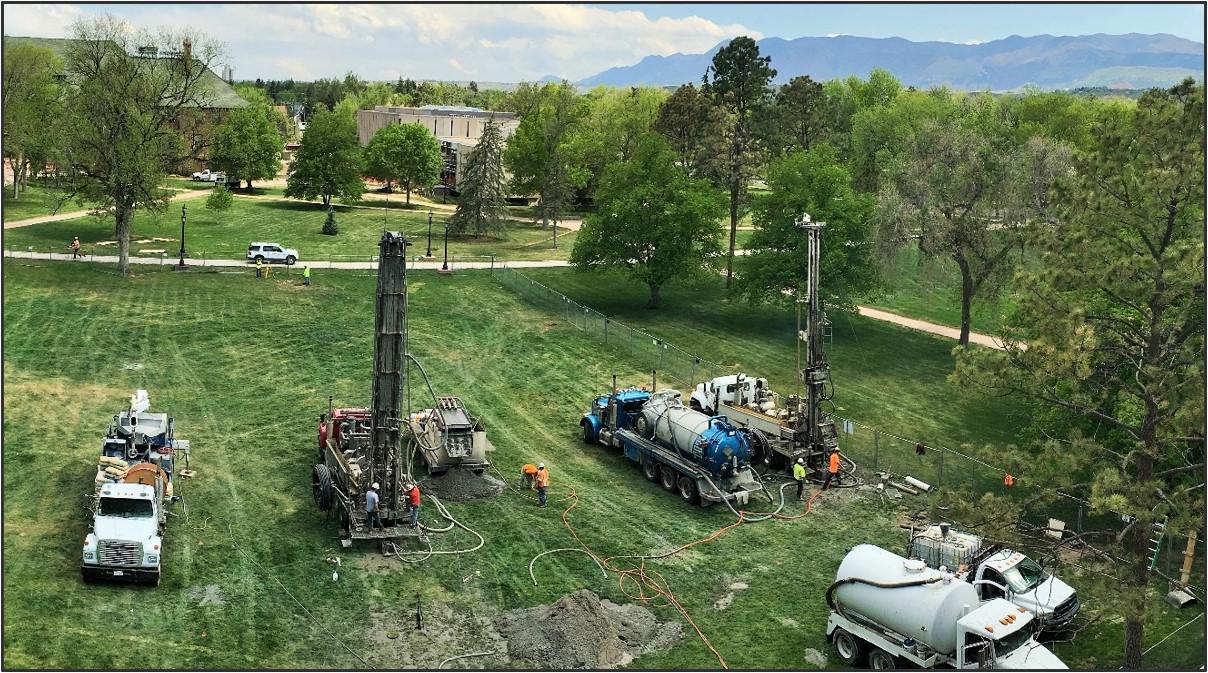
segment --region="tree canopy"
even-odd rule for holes
[[[320,108],[314,115],[306,130],[303,142],[290,167],[285,195],[291,198],[308,199],[321,198],[324,206],[330,206],[333,198],[339,198],[347,202],[358,201],[365,188],[361,178],[362,154],[358,143],[356,121],[347,115]]]
[[[661,287],[671,280],[698,272],[719,249],[717,222],[724,209],[722,197],[708,182],[689,177],[685,169],[677,164],[676,155],[661,136],[648,133],[637,142],[632,159],[612,165],[606,170],[596,195],[597,212],[588,215],[577,237],[570,262],[579,269],[621,268],[648,286],[650,292],[648,308],[661,306]]]
[[[429,131],[418,124],[391,124],[382,128],[374,135],[365,151],[366,174],[388,183],[397,182],[404,187],[408,205],[412,189],[430,186],[438,182],[444,162],[439,141]]]
[[[213,168],[226,172],[229,177],[247,181],[249,190],[254,180],[264,180],[276,177],[281,168],[281,157],[284,147],[284,141],[274,121],[277,112],[265,104],[253,104],[243,108],[232,110],[215,131],[210,154],[210,162]]]

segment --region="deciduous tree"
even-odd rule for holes
[[[362,154],[358,142],[355,118],[328,110],[320,106],[313,115],[304,135],[303,142],[290,167],[285,194],[289,198],[310,199],[321,197],[324,207],[330,207],[334,196],[351,203],[359,200],[364,191],[364,184],[361,178]]]
[[[440,143],[429,131],[418,124],[392,124],[384,127],[375,134],[365,151],[366,174],[389,184],[396,181],[406,190],[406,201],[409,205],[412,189],[434,185],[439,179],[443,161]]]
[[[63,88],[59,78],[63,65],[62,61],[52,50],[29,43],[5,38],[3,44],[3,131],[4,153],[11,161],[14,176],[13,199],[18,198],[28,179],[29,173],[45,166],[57,152],[59,139],[53,120],[58,119],[62,112]]]
[[[180,129],[194,126],[201,110],[209,105],[210,90],[202,84],[203,76],[218,54],[217,46],[193,34],[138,34],[112,16],[77,21],[72,28],[73,39],[66,48],[65,67],[68,86],[62,132],[68,192],[114,215],[119,273],[129,274],[129,246],[132,217],[137,208],[162,211],[170,194],[161,188],[169,168],[196,154],[198,146],[183,136]],[[137,44],[189,44],[181,56],[166,58],[133,57]]]
[[[726,273],[726,287],[730,286],[733,274],[733,262],[740,205],[756,159],[753,150],[752,120],[755,111],[765,103],[769,93],[769,86],[776,73],[770,66],[770,57],[761,56],[756,42],[751,37],[741,36],[735,38],[715,54],[705,76],[705,91],[725,113],[725,135],[728,147],[725,159],[724,180],[729,189],[730,205],[730,234]]]
[[[648,308],[661,306],[661,288],[672,279],[698,272],[719,249],[717,220],[724,211],[724,199],[709,182],[689,177],[684,168],[678,165],[676,155],[661,136],[650,133],[639,142],[631,160],[610,165],[596,193],[597,212],[588,215],[575,243],[570,262],[580,269],[622,268],[645,284],[650,290]]]
[[[261,104],[253,104],[244,108],[232,110],[215,131],[210,156],[210,162],[214,168],[226,172],[227,176],[246,181],[250,190],[254,180],[266,180],[276,177],[281,167],[281,157],[284,147],[284,142],[274,121],[276,114],[272,107]]]

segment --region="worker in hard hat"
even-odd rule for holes
[[[255,260],[256,274],[256,278],[263,278],[263,266],[262,261],[259,257]]]
[[[798,458],[792,469],[793,478],[797,481],[797,492],[796,496],[798,500],[802,500],[805,483],[807,473],[804,458]]]
[[[410,522],[409,524],[411,528],[417,528],[420,511],[421,496],[418,484],[414,483],[410,483],[405,486],[405,491],[409,508]]]
[[[531,463],[527,463],[522,466],[520,477],[520,483],[521,487],[529,488],[530,490],[535,488],[535,480],[538,469],[537,465]]]
[[[547,501],[547,491],[549,483],[549,472],[543,463],[538,463],[535,475],[535,484],[538,494],[539,506],[544,507]]]
[[[834,478],[837,486],[840,479],[839,473],[840,469],[840,457],[838,448],[836,447],[830,451],[827,475],[823,483],[822,490],[826,490]]]
[[[311,283],[311,271],[308,265],[304,265],[303,272],[303,285],[308,287]]]
[[[380,487],[378,483],[374,481],[366,493],[366,515],[367,513],[366,527],[371,531],[375,524],[380,528],[384,530],[384,526],[381,520],[379,512],[379,504],[380,500],[377,492]]]

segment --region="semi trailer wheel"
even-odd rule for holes
[[[667,466],[661,466],[661,482],[664,488],[669,491],[675,491],[677,486],[678,476],[675,470]]]
[[[884,651],[878,648],[874,648],[869,654],[869,668],[876,670],[893,670],[897,668],[897,663],[895,657]]]
[[[690,504],[697,504],[699,497],[698,488],[695,481],[689,477],[685,476],[680,476],[678,484],[679,488],[679,492],[682,499]]]
[[[863,657],[863,653],[862,642],[843,629],[837,628],[834,632],[832,637],[835,649],[840,658],[847,666],[854,667],[858,667]]]
[[[332,503],[332,482],[330,472],[326,465],[322,464],[318,464],[314,466],[312,477],[312,493],[316,506],[322,511],[327,511],[331,509]]]
[[[647,479],[653,482],[657,482],[660,477],[660,465],[655,461],[647,456],[643,456],[643,470]]]

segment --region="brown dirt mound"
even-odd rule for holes
[[[668,648],[682,637],[682,625],[678,622],[660,623],[648,609],[634,604],[620,605],[601,599],[590,590],[580,590],[563,597],[551,605],[507,612],[496,620],[496,627],[507,642],[508,656],[514,661],[542,668],[569,669],[609,669],[626,665],[643,654]]]
[[[454,469],[440,476],[429,476],[419,482],[421,493],[431,494],[444,501],[462,502],[480,498],[494,497],[500,494],[505,487],[505,483],[488,474],[477,475],[470,471]]]

